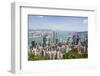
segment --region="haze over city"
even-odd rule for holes
[[[88,18],[86,17],[72,16],[43,16],[29,15],[28,18],[29,31],[31,29],[37,30],[35,29],[47,29],[54,30],[69,31],[78,31],[76,32],[87,31],[88,30],[88,26],[87,28],[88,24]]]

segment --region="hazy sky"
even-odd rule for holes
[[[28,25],[29,29],[48,29],[55,30],[70,31],[87,31],[88,29],[88,18],[86,17],[70,16],[43,16],[29,15],[28,18]]]

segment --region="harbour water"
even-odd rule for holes
[[[63,32],[59,31],[61,32],[57,32],[56,38],[61,41],[67,41],[68,38],[71,37],[71,34],[67,32]],[[43,37],[41,36],[34,37],[30,36],[28,38],[28,44],[30,45],[33,40],[38,44],[41,43],[39,44],[43,44]],[[53,37],[51,36],[49,36],[52,41]]]

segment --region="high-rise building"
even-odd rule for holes
[[[34,47],[35,47],[35,43],[34,39],[31,43],[31,46]]]
[[[53,35],[53,42],[57,42],[56,41],[57,34],[54,30]]]
[[[46,34],[44,34],[43,37],[43,46],[46,46]]]

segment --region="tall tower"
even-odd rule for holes
[[[46,34],[44,34],[43,37],[43,46],[46,46]]]
[[[57,34],[54,30],[53,35],[53,42],[56,42],[56,38]]]

